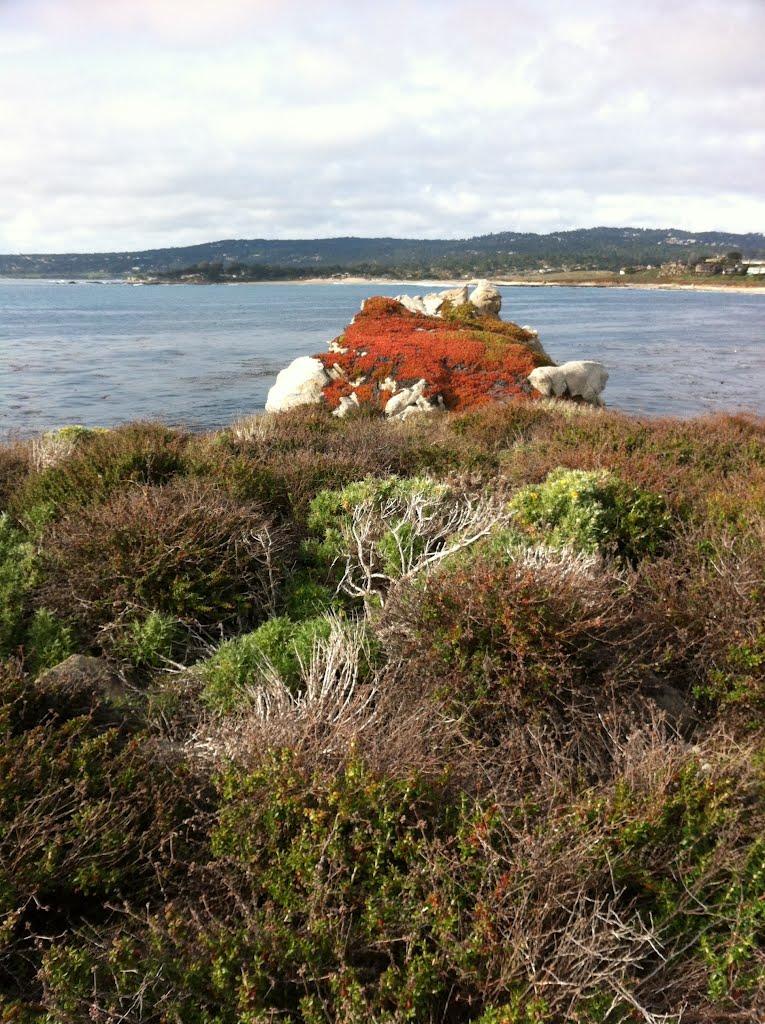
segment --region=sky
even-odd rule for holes
[[[144,249],[224,238],[378,235],[451,238],[504,230],[549,231],[598,225],[687,228],[691,230],[765,231],[765,0],[372,0],[0,0],[0,253]]]

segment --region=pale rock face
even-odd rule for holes
[[[398,418],[403,421],[407,421],[410,418],[434,413],[438,411],[438,407],[426,402],[424,405],[417,404],[406,407],[400,414]]]
[[[558,366],[537,367],[527,378],[535,390],[548,397],[580,397],[584,400],[596,404],[601,404],[600,395],[608,380],[608,372],[601,362],[581,360],[568,362]]]
[[[439,311],[444,302],[448,302],[453,306],[465,305],[468,301],[468,285],[447,289],[439,294],[440,302]]]
[[[356,392],[352,392],[349,396],[344,396],[340,398],[338,407],[333,411],[333,415],[339,418],[344,418],[353,410],[359,408],[359,401]]]
[[[391,397],[387,402],[384,409],[385,416],[390,418],[398,416],[410,405],[416,405],[418,400],[422,397],[426,386],[426,381],[422,379],[409,388],[403,388]]]
[[[432,316],[437,316],[443,303],[442,293],[431,293],[424,296],[422,300],[426,314]]]
[[[337,381],[338,380],[345,380],[346,376],[345,371],[336,363],[326,371],[331,380]]]
[[[401,303],[405,308],[411,312],[426,314],[425,306],[421,296],[399,295],[395,297],[397,301]]]
[[[474,306],[482,313],[492,314],[498,316],[501,309],[502,298],[498,288],[487,280],[481,280],[470,295],[469,299],[470,303]]]
[[[313,357],[303,356],[297,358],[278,374],[276,381],[269,391],[265,407],[267,412],[280,412],[299,406],[309,404],[317,404],[321,402],[323,389],[330,379],[321,361]]]
[[[400,302],[408,311],[433,316],[438,316],[445,301],[454,306],[462,305],[468,302],[468,286],[459,286],[454,288],[421,296],[398,295],[395,300]]]

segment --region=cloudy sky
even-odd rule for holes
[[[145,248],[228,237],[309,237],[345,234],[453,237],[506,229],[543,231],[600,224],[764,231],[765,219],[765,0],[352,0],[0,0],[0,252]]]

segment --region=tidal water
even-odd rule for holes
[[[156,418],[197,429],[220,427],[245,414],[260,410],[277,372],[295,356],[321,351],[344,327],[367,295],[426,292],[433,289],[394,285],[271,285],[132,287],[128,285],[0,280],[0,435],[24,435],[70,423],[110,426],[135,418]],[[558,362],[580,357],[605,362],[611,376],[604,395],[607,404],[638,414],[687,416],[717,410],[750,410],[765,415],[765,295],[715,292],[670,292],[606,289],[512,287],[503,290],[503,318],[536,327],[549,354]]]

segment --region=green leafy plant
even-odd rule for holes
[[[37,608],[27,628],[24,645],[25,663],[34,674],[59,664],[76,650],[76,645],[71,628],[45,608]]]
[[[325,615],[296,622],[284,617],[271,618],[252,633],[237,637],[222,644],[203,665],[202,670],[205,681],[203,696],[208,703],[219,711],[227,711],[235,707],[245,687],[256,683],[266,668],[272,668],[289,688],[296,689],[299,683],[301,666],[307,664],[316,641],[329,637],[330,621]]]
[[[660,496],[628,485],[607,471],[585,471],[560,468],[550,473],[541,485],[524,487],[515,495],[510,506],[518,521],[536,541],[555,547],[569,546],[580,552],[614,554],[632,560],[658,552],[669,536],[671,520],[664,499]]]
[[[141,668],[157,668],[172,660],[183,641],[185,634],[182,624],[173,616],[156,611],[152,611],[144,618],[121,623],[112,633],[110,648],[118,656]]]
[[[9,654],[22,641],[23,621],[27,607],[29,594],[35,582],[35,561],[34,548],[21,531],[14,527],[8,513],[0,513],[0,656]]]
[[[403,478],[393,476],[385,478],[367,478],[348,485],[338,490],[322,490],[311,503],[307,521],[309,529],[320,538],[311,548],[312,552],[327,565],[344,555],[348,548],[347,530],[351,523],[354,510],[365,501],[379,509],[388,504],[403,506],[410,498],[420,496],[426,499],[437,500],[448,495],[448,487],[429,478],[423,477]]]

